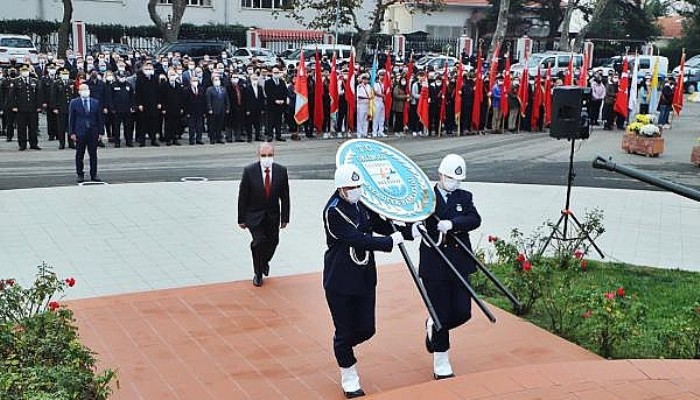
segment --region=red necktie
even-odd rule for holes
[[[270,197],[271,193],[271,185],[270,172],[269,168],[265,168],[265,183],[264,181],[265,198],[268,199]]]

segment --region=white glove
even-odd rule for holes
[[[437,229],[444,234],[445,234],[454,227],[450,220],[441,220],[437,225]]]
[[[421,232],[420,234],[420,229],[422,225],[422,222],[415,222],[417,223],[413,223],[411,228],[411,232],[413,239],[417,239],[422,237]]]
[[[404,242],[404,239],[401,233],[402,232],[395,232],[390,235],[390,238],[391,236],[393,242],[393,246],[396,246]]]

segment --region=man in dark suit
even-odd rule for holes
[[[104,130],[104,123],[102,107],[97,100],[90,97],[90,90],[87,84],[80,84],[79,89],[80,97],[71,100],[69,110],[69,130],[71,139],[76,143],[76,163],[77,181],[81,184],[84,180],[84,154],[85,156],[86,147],[90,158],[90,175],[91,181],[100,181],[97,175],[97,146],[102,137]]]
[[[438,169],[439,181],[434,189],[437,201],[434,214],[440,221],[431,218],[425,219],[425,229],[457,269],[461,276],[469,283],[469,274],[476,272],[476,263],[456,243],[454,237],[460,238],[471,250],[469,232],[478,228],[481,223],[481,218],[474,206],[471,193],[458,187],[465,176],[465,160],[456,154],[449,154],[443,158]],[[426,336],[425,343],[427,351],[433,354],[434,379],[438,380],[454,376],[448,355],[450,346],[449,331],[467,322],[471,317],[471,298],[469,293],[433,247],[423,242],[420,246],[419,274],[425,286],[428,295],[442,324],[442,329],[437,332],[434,328],[434,321],[429,317],[426,322]],[[421,237],[418,226],[413,226],[413,238]]]
[[[250,230],[252,237],[251,248],[253,261],[254,273],[253,284],[258,287],[263,284],[263,275],[268,276],[269,272],[269,263],[279,242],[279,229],[283,229],[288,225],[290,214],[290,202],[287,169],[273,161],[274,147],[268,143],[262,143],[258,149],[259,161],[245,167],[239,188],[238,207],[238,224],[240,228]]]
[[[222,86],[220,77],[215,74],[212,79],[212,86],[206,89],[206,105],[209,118],[209,129],[208,133],[211,144],[219,143],[224,145],[223,133],[226,116],[229,112],[229,100],[226,88]]]
[[[244,90],[245,88],[244,83],[235,72],[227,86],[228,88],[230,111],[228,117],[228,128],[226,138],[227,142],[231,142],[235,139],[236,142],[243,142],[242,133],[242,129],[245,113],[243,97]],[[247,136],[247,142],[252,142],[252,135],[250,132]]]
[[[139,120],[137,136],[141,147],[146,146],[146,135],[150,137],[152,146],[159,146],[156,136],[160,129],[158,125],[160,120],[159,114],[161,109],[160,99],[159,95],[160,91],[160,83],[154,75],[154,66],[149,62],[144,65],[143,72],[137,76],[135,88],[135,100],[139,114]]]
[[[268,141],[272,141],[274,131],[274,138],[278,141],[286,141],[281,135],[282,118],[287,105],[287,96],[288,94],[286,84],[282,77],[278,67],[273,67],[273,79],[268,79],[265,83],[265,94],[267,102],[268,123],[267,130]]]
[[[258,83],[258,78],[254,76],[246,83],[244,90],[243,102],[245,111],[245,129],[248,137],[252,136],[253,128],[255,131],[255,141],[262,141],[261,132],[261,115],[265,104],[264,100],[263,89]]]
[[[200,87],[199,82],[199,77],[195,76],[191,76],[188,88],[184,89],[185,112],[188,119],[189,144],[192,145],[196,144],[203,145],[204,143],[202,139],[204,124],[204,114],[206,109],[205,90]]]
[[[161,96],[162,112],[165,122],[165,137],[167,146],[173,145],[180,146],[178,138],[181,133],[181,119],[184,112],[184,95],[183,88],[174,71],[168,71],[168,81],[161,84]]]

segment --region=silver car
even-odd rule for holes
[[[32,64],[38,63],[38,52],[30,37],[25,35],[16,35],[0,34],[0,64],[9,64],[11,59],[15,59],[19,63],[24,63],[26,58],[29,58]]]

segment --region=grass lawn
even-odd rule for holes
[[[524,318],[543,328],[553,331],[551,307],[547,312],[548,298],[572,296],[571,300],[560,306],[560,312],[569,315],[569,331],[556,333],[599,354],[613,358],[700,358],[700,273],[684,271],[642,267],[624,264],[588,261],[586,271],[575,271],[575,278],[561,281],[557,276],[561,271],[554,271],[542,281],[542,296]],[[496,292],[491,283],[484,283],[483,274],[479,274],[477,291],[488,301],[507,310],[513,310],[507,299]],[[520,276],[514,273],[511,266],[500,264],[488,267],[507,286]],[[621,306],[604,302],[605,292],[615,293],[619,287],[625,288]],[[611,351],[606,354],[601,349],[601,335],[617,335]],[[600,307],[592,307],[589,299],[600,296]],[[584,317],[584,313],[592,308],[592,316]],[[550,282],[559,288],[548,288]],[[538,266],[533,265],[533,272]]]

